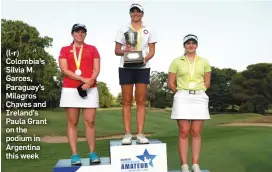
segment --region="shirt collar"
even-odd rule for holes
[[[142,27],[145,28],[146,28],[146,26],[144,22],[142,22]],[[128,23],[127,27],[128,26],[129,29],[131,27],[131,23]]]
[[[83,48],[86,48],[86,43],[84,41],[83,46]],[[70,45],[71,48],[73,48],[73,41]]]
[[[184,55],[179,58],[182,60],[186,60],[186,55],[185,57]],[[196,54],[196,59],[199,60],[201,59],[201,57],[197,55]]]

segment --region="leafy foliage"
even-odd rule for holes
[[[2,28],[1,59],[1,76],[2,78],[1,87],[5,88],[6,84],[10,84],[14,86],[24,85],[29,86],[35,85],[36,86],[40,84],[45,87],[45,91],[38,91],[37,95],[37,99],[30,99],[24,100],[24,102],[40,102],[47,101],[47,107],[57,107],[59,103],[60,89],[61,89],[60,78],[61,77],[60,72],[57,67],[57,64],[55,60],[49,53],[45,51],[45,48],[49,48],[52,44],[53,39],[48,37],[41,37],[39,33],[36,28],[25,23],[21,21],[17,21],[1,19]],[[8,74],[6,67],[11,67],[22,68],[26,69],[26,66],[33,68],[34,73],[16,73]],[[27,60],[27,59],[39,61],[44,61],[46,64],[32,64],[28,65],[24,64],[11,64],[7,65],[7,61],[16,60]],[[22,81],[7,81],[6,78],[10,76],[31,76],[32,82]],[[12,51],[10,52],[18,51],[20,56],[16,57],[7,57],[6,51]],[[6,89],[5,89],[1,89],[2,100],[6,100]],[[33,94],[36,92],[28,91],[27,94]],[[14,102],[20,102],[23,100],[11,100]],[[23,93],[17,90],[18,91],[12,91],[19,94]],[[4,103],[1,107],[5,108]]]
[[[99,99],[99,104],[101,108],[107,108],[111,107],[114,103],[114,98],[112,94],[110,93],[109,89],[106,84],[107,83],[102,82],[98,82]]]

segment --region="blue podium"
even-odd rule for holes
[[[150,140],[150,144],[137,144],[135,139],[133,140],[131,145],[122,145],[120,140],[109,140],[110,157],[101,157],[101,163],[99,164],[90,165],[89,158],[82,158],[82,166],[71,166],[70,159],[62,159],[57,162],[53,169],[53,172],[137,172],[180,172],[180,170],[169,171],[167,165],[167,152],[166,143],[159,141],[161,140]],[[204,170],[201,172],[208,172],[210,171]]]
[[[85,168],[89,166],[92,166],[94,168],[98,168],[98,166],[102,166],[99,168],[106,166],[110,167],[110,158],[108,157],[103,157],[101,158],[101,162],[100,164],[90,165],[89,158],[81,158],[82,164],[81,166],[72,166],[71,164],[71,160],[69,159],[63,159],[58,161],[54,168],[53,172],[75,172],[79,170],[79,168]]]

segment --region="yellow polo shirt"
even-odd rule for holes
[[[204,84],[204,73],[207,72],[211,72],[211,67],[207,59],[204,58],[199,56],[196,56],[195,72],[194,71],[193,79],[196,83],[196,87],[194,89],[190,89],[189,87],[190,75],[190,67],[189,67],[185,56],[181,56],[183,57],[179,57],[173,60],[171,64],[168,72],[170,73],[174,73],[176,74],[176,78],[177,90],[182,90],[180,89],[187,90],[202,90],[206,91],[206,88]]]

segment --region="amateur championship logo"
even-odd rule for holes
[[[134,158],[127,158],[121,159],[121,170],[124,171],[128,172],[141,171],[148,171],[149,168],[154,168],[153,159],[158,155],[153,155],[149,153],[147,149],[145,149],[145,151],[141,154],[137,156]]]

